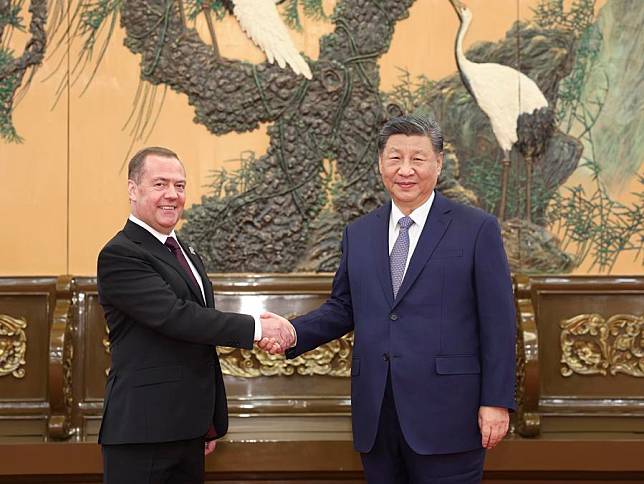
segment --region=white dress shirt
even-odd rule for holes
[[[132,214],[129,215],[129,220],[143,228],[165,245],[166,240],[170,237],[173,237],[177,242],[199,286],[204,302],[206,301],[203,283],[201,277],[195,267],[178,240],[174,230],[168,235],[159,232]],[[260,319],[258,315],[254,315],[255,324],[254,339],[256,341],[260,341],[262,334]]]
[[[435,192],[433,191],[429,199],[420,206],[411,212],[408,216],[415,222],[408,228],[409,240],[410,244],[403,276],[403,281],[412,256],[426,222],[435,197]],[[390,215],[388,236],[388,249],[390,255],[401,228],[397,222],[405,215],[396,205],[392,200],[392,207]]]

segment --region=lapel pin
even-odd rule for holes
[[[190,253],[193,255],[196,255],[195,251],[192,246],[189,246],[188,248]]]

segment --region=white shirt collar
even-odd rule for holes
[[[174,229],[172,231],[169,235],[164,234],[159,232],[132,214],[129,215],[129,220],[138,225],[146,230],[156,238],[164,245],[168,237],[172,237],[176,239],[176,235]]]
[[[432,193],[426,202],[412,211],[409,216],[421,231],[425,224],[434,200],[435,198],[435,191],[432,191]],[[399,219],[405,216],[405,215],[392,200],[392,206],[390,218],[390,226],[397,227]]]

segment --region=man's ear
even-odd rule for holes
[[[441,151],[438,155],[437,158],[437,172],[439,176],[441,174],[444,160],[444,152]]]
[[[131,203],[136,201],[136,190],[137,186],[135,182],[129,178],[128,183],[128,197]]]
[[[379,154],[378,160],[379,158],[378,165],[378,169],[381,176],[382,176],[383,170],[382,171],[383,161],[383,154]]]

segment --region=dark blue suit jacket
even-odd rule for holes
[[[291,358],[354,330],[354,343],[352,365],[352,415],[355,450],[366,453],[372,448],[378,427],[379,415],[389,368],[401,428],[408,444],[418,454],[438,454],[460,452],[482,447],[478,423],[479,406],[514,407],[514,374],[515,314],[509,270],[496,217],[479,210],[451,201],[437,193],[396,300],[393,295],[388,256],[388,231],[391,203],[379,208],[348,225],[344,232],[341,261],[333,282],[332,296],[321,307],[293,321],[297,334],[297,345],[286,354]]]

